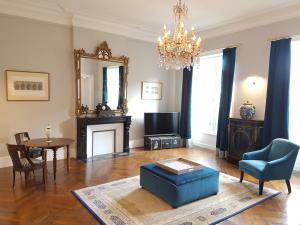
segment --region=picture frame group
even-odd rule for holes
[[[49,101],[50,99],[49,77],[49,73],[41,72],[20,71],[10,70],[6,70],[7,92],[7,100],[10,101]]]

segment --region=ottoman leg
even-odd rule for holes
[[[244,177],[244,173],[245,172],[241,171],[240,176],[240,182],[242,183]]]
[[[264,183],[264,181],[260,180],[259,181],[259,195],[262,195],[263,191]]]

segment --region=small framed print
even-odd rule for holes
[[[145,100],[161,100],[162,98],[162,83],[160,82],[142,82],[142,99]]]
[[[49,101],[49,73],[40,72],[36,72],[18,71],[6,70],[7,90],[7,100],[10,101]]]

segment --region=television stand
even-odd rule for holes
[[[144,148],[150,150],[156,150],[165,149],[178,148],[182,146],[181,141],[182,143],[181,138],[178,134],[159,134],[155,135],[144,135]]]

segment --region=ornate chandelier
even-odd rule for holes
[[[181,4],[181,0],[173,7],[173,11],[175,18],[175,28],[173,36],[170,30],[167,30],[167,26],[164,26],[163,31],[163,36],[158,38],[157,46],[160,58],[160,65],[165,67],[166,69],[170,69],[169,68],[178,70],[181,69],[186,68],[190,69],[191,66],[196,66],[199,62],[199,56],[201,44],[201,37],[196,37],[194,25],[192,26],[190,36],[184,25],[183,20],[185,16],[187,16],[188,9],[185,4]]]

